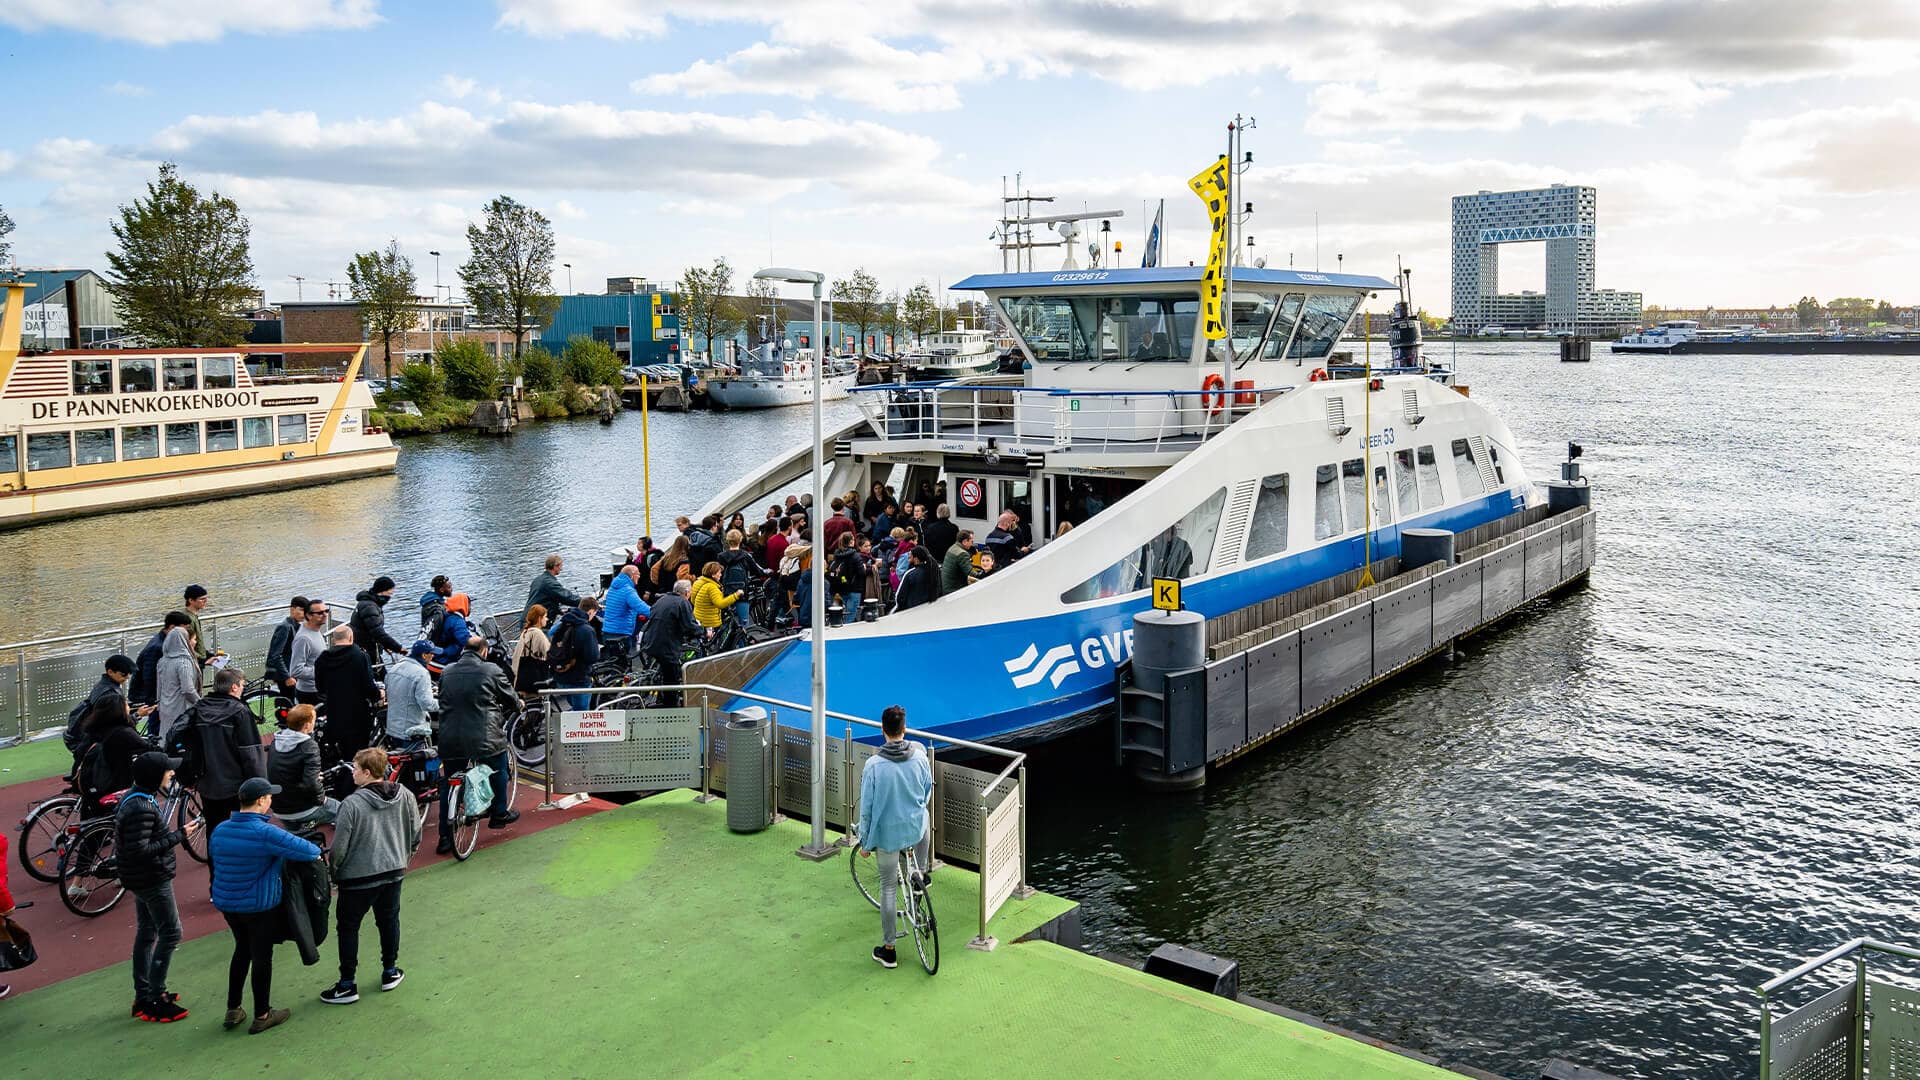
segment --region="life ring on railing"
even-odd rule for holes
[[[1217,373],[1210,373],[1204,379],[1202,385],[1201,403],[1208,409],[1209,415],[1218,415],[1225,408],[1227,396],[1225,379]]]
[[[1326,381],[1331,377],[1325,368],[1316,368],[1311,371],[1309,378],[1310,382]]]

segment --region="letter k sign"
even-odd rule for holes
[[[1182,609],[1181,598],[1181,584],[1180,579],[1154,578],[1152,583],[1153,599],[1153,608],[1157,610],[1176,611]]]

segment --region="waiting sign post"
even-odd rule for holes
[[[561,712],[560,717],[560,742],[564,746],[609,742],[622,742],[626,740],[628,715],[623,709],[579,712]]]

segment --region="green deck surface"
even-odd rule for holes
[[[289,945],[277,952],[275,1004],[294,1009],[291,1023],[256,1037],[220,1029],[230,939],[223,934],[184,945],[169,980],[194,1014],[178,1025],[150,1025],[129,1020],[130,981],[125,963],[0,1003],[0,1076],[44,1075],[76,1054],[116,1073],[172,1075],[189,1061],[194,1075],[611,1076],[1066,1076],[1434,1077],[1454,1074],[1051,944],[1010,942],[1072,906],[1046,894],[1008,903],[992,925],[1002,945],[992,954],[964,949],[977,925],[974,877],[954,868],[936,875],[933,899],[942,924],[943,967],[929,979],[903,947],[899,970],[881,970],[866,956],[878,937],[877,914],[854,892],[844,857],[816,866],[793,856],[806,827],[785,822],[767,833],[737,837],[724,826],[724,804],[699,805],[680,791],[548,830],[417,873],[404,888],[401,960],[408,980],[390,995],[377,990],[378,953],[371,919],[362,929],[361,1002],[329,1007],[315,998],[336,976],[330,939],[316,968],[302,968]],[[125,903],[106,918],[133,918]]]
[[[0,750],[0,787],[64,775],[72,763],[72,757],[58,736],[37,740]]]

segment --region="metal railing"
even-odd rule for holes
[[[1857,937],[1761,984],[1756,990],[1760,1000],[1760,1080],[1820,1080],[1868,1075],[1874,1078],[1904,1076],[1920,1052],[1920,992],[1870,977],[1868,961],[1873,954],[1920,961],[1920,949]],[[1782,995],[1800,989],[1802,980],[1845,959],[1852,962],[1851,979],[1828,988],[1784,1013],[1775,1014]]]
[[[1238,416],[1293,388],[1289,387],[1255,387],[1248,382],[1225,389],[1080,390],[1056,388],[940,383],[899,383],[852,388],[854,400],[881,443],[933,443],[942,448],[954,443],[1009,450],[1159,451],[1176,442],[1185,449],[1227,429]]]
[[[700,705],[689,709],[634,709],[649,725],[648,745],[638,761],[632,751],[618,750],[620,782],[637,785],[656,766],[660,790],[688,786],[684,779],[697,775],[703,798],[727,786],[724,744],[714,738],[719,723],[732,713],[713,704],[750,701],[769,708],[776,757],[769,805],[788,816],[805,817],[814,783],[824,787],[827,823],[842,834],[835,846],[848,846],[848,834],[858,820],[858,770],[878,749],[855,739],[853,726],[879,731],[879,722],[828,709],[826,716],[845,725],[843,738],[828,737],[829,775],[813,778],[810,773],[811,731],[779,723],[779,710],[810,718],[810,706],[707,683],[646,687],[647,692],[672,691],[699,695]],[[991,951],[998,943],[988,932],[989,921],[1007,899],[1032,895],[1026,876],[1026,753],[911,728],[906,735],[926,744],[936,778],[930,812],[934,858],[973,863],[978,868],[978,932],[968,947]],[[551,703],[556,698],[590,694],[620,704],[637,693],[633,687],[548,688],[539,692],[550,701],[547,711],[545,804],[553,803],[555,784],[574,780],[573,768],[589,763],[583,753],[617,745],[609,741],[569,747],[560,740],[561,714]],[[1005,760],[998,773],[961,766],[938,757],[942,747]]]

